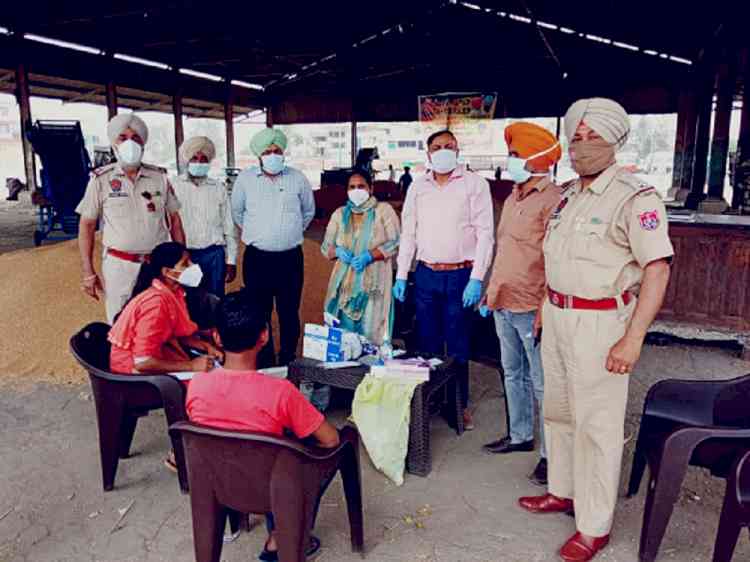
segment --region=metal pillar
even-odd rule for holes
[[[718,91],[716,112],[714,121],[713,139],[711,145],[711,155],[708,188],[708,199],[720,201],[726,206],[723,196],[727,165],[729,142],[729,135],[734,91],[736,86],[735,64],[726,60],[720,64],[717,74]]]
[[[356,163],[357,151],[357,122],[354,118],[351,123],[351,167],[354,167]]]
[[[174,126],[175,139],[176,157],[178,173],[182,173],[183,169],[185,163],[180,163],[179,150],[184,140],[183,115],[183,108],[181,87],[178,85],[176,91],[173,96],[173,104]]]
[[[106,85],[106,101],[108,113],[108,120],[113,119],[118,113],[118,107],[117,90],[114,81],[109,80]]]
[[[743,90],[742,107],[734,177],[734,186],[732,208],[739,208],[743,214],[750,214],[750,49],[745,48],[742,53],[743,83]]]
[[[695,138],[695,149],[692,164],[691,191],[686,201],[686,206],[693,209],[697,208],[699,203],[705,198],[704,192],[707,172],[707,163],[710,135],[710,126],[713,106],[714,74],[708,71],[698,73],[697,116],[697,122]]]
[[[32,192],[37,189],[36,174],[36,166],[35,155],[30,141],[28,135],[32,125],[32,121],[30,105],[30,96],[27,67],[22,63],[19,63],[16,69],[16,96],[20,111],[21,136],[27,187]]]
[[[231,89],[231,81],[227,79],[227,94],[225,99],[224,108],[226,143],[227,167],[232,168],[236,167],[235,152],[234,122],[233,107],[233,101]]]

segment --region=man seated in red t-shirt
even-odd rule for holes
[[[189,418],[192,422],[225,429],[265,432],[281,435],[288,429],[301,439],[313,437],[319,446],[329,448],[339,446],[338,430],[330,424],[318,410],[307,401],[295,386],[286,380],[274,378],[257,372],[257,355],[269,340],[269,328],[261,311],[253,309],[239,292],[226,295],[219,306],[215,336],[217,346],[225,351],[225,367],[206,373],[196,373],[189,386],[186,405]],[[273,533],[273,518],[270,512],[267,516],[269,537],[259,559],[266,561],[278,560],[277,547]],[[307,555],[315,553],[320,547],[320,541],[313,536]]]

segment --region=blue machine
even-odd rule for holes
[[[79,121],[37,120],[29,132],[29,139],[42,164],[41,174],[41,193],[34,199],[39,208],[39,227],[34,233],[34,242],[37,247],[47,238],[62,240],[77,237],[79,216],[74,212],[76,207],[83,197],[89,178],[91,163]]]

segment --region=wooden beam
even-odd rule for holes
[[[30,105],[30,95],[27,68],[23,63],[19,63],[16,70],[16,95],[20,110],[20,114],[21,136],[27,187],[33,192],[37,189],[36,174],[36,166],[35,155],[31,143],[28,138],[29,133],[32,125],[32,119]]]
[[[273,127],[274,122],[273,121],[273,111],[271,106],[266,107],[266,126],[270,128]]]
[[[675,150],[673,164],[673,175],[670,195],[678,199],[684,199],[690,189],[690,179],[692,175],[692,164],[695,147],[695,138],[697,123],[696,98],[695,92],[691,89],[686,88],[680,94],[678,102],[677,128],[675,140]]]
[[[63,103],[83,102],[88,101],[92,98],[102,93],[103,87],[97,85],[97,87],[88,91],[79,94],[70,98],[63,100]]]
[[[351,122],[351,167],[355,166],[357,154],[357,122],[354,118]]]
[[[118,94],[116,85],[113,80],[109,80],[106,85],[106,101],[108,113],[108,120],[113,119],[118,113]]]
[[[715,77],[713,64],[708,60],[703,68],[698,71],[696,80],[697,96],[697,119],[694,155],[692,161],[691,191],[686,202],[686,206],[693,209],[697,208],[698,204],[705,198],[705,187],[710,136],[710,127],[713,105],[714,81]]]
[[[236,167],[235,149],[234,126],[233,101],[232,90],[230,86],[232,80],[227,80],[227,90],[224,108],[225,134],[226,136],[226,147],[227,167],[232,168]]]
[[[179,84],[179,77],[176,75],[177,85],[176,90],[173,96],[173,109],[174,121],[175,143],[177,167],[179,173],[182,173],[183,169],[183,163],[180,162],[179,151],[180,147],[184,141],[183,112],[183,104],[181,87]]]

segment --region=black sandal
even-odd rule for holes
[[[319,553],[321,546],[321,541],[316,537],[311,534],[308,548],[305,553],[306,558],[311,558]],[[268,542],[266,542],[263,549],[258,558],[264,562],[277,562],[279,559],[277,550],[273,551],[269,551],[267,548]]]

